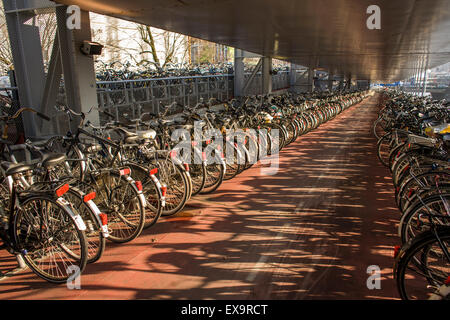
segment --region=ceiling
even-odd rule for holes
[[[328,70],[334,73],[347,76],[351,74],[352,78],[386,81],[402,80],[414,74],[415,68],[419,62],[431,68],[450,61],[450,0],[444,0],[252,0],[55,0],[58,4],[78,4],[82,9],[133,21],[231,46],[267,56],[286,60],[306,66]],[[378,5],[381,10],[381,29],[369,30],[365,24],[370,15],[365,12],[370,5]]]

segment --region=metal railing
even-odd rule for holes
[[[119,119],[123,115],[133,118],[139,117],[142,113],[147,112],[158,113],[162,106],[177,102],[184,106],[193,106],[202,101],[207,101],[211,98],[215,98],[221,101],[227,100],[233,98],[233,75],[209,75],[207,76],[176,77],[149,79],[114,81],[105,81],[97,82],[97,91],[99,107],[104,108],[114,115]]]
[[[134,119],[139,117],[144,112],[158,113],[163,106],[169,105],[175,101],[184,106],[193,106],[202,101],[207,101],[211,98],[215,98],[221,101],[226,101],[234,97],[234,75],[230,74],[222,74],[220,75],[197,76],[183,77],[174,77],[115,81],[103,81],[97,82],[97,88],[98,106],[108,111],[115,116],[117,121],[123,116]],[[289,87],[289,71],[280,71],[272,76],[272,91],[284,89]],[[262,90],[261,72],[255,76],[249,87],[246,94],[250,95],[257,94],[261,94]],[[0,88],[0,94],[12,93],[16,91],[16,87],[9,88]],[[176,113],[182,110],[172,110]],[[60,121],[56,121],[57,127]]]
[[[272,75],[272,90],[274,91],[279,90],[286,89],[290,87],[290,72],[288,71],[278,71],[277,74]]]
[[[272,75],[272,91],[275,91],[289,88],[290,84],[289,77],[289,71],[278,71],[276,74]],[[258,95],[262,93],[262,73],[258,72],[254,77],[252,83],[249,84],[246,91],[245,90],[245,95]],[[247,82],[251,75],[251,73],[246,73],[244,76],[245,82]]]
[[[113,81],[103,81],[97,82],[97,91],[99,107],[104,108],[114,115],[119,119],[123,115],[133,118],[139,117],[142,113],[147,112],[158,113],[161,106],[168,105],[176,101],[182,105],[187,106],[193,106],[201,101],[206,101],[213,97],[221,101],[225,101],[233,98],[234,86],[234,75],[225,74],[223,75],[194,76],[190,77],[175,77],[148,79]],[[282,71],[272,76],[272,88],[274,91],[284,89],[289,87],[289,71]],[[260,94],[262,91],[261,73],[256,75],[248,89],[246,94]]]

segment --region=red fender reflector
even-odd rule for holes
[[[135,185],[138,190],[141,191],[143,190],[142,182],[140,181],[135,181]]]
[[[95,199],[96,195],[96,192],[92,192],[88,194],[83,197],[83,201],[86,202],[87,202],[91,200]]]
[[[103,226],[106,225],[107,225],[107,220],[108,222],[107,215],[105,213],[101,213],[100,212],[99,217]]]
[[[189,172],[189,164],[185,163],[183,164],[186,171]]]
[[[153,168],[155,169],[150,170],[150,175],[156,175],[158,171],[158,168]]]
[[[120,175],[128,175],[130,174],[130,170],[129,168],[125,168],[125,169],[120,170]]]
[[[396,258],[399,253],[399,252],[401,248],[399,245],[396,245],[394,248],[394,258]]]
[[[66,193],[69,189],[69,185],[67,184],[66,184],[62,186],[56,190],[56,194],[59,198],[60,197]]]
[[[167,186],[162,186],[161,188],[162,196],[165,197],[167,193]]]
[[[450,276],[448,276],[448,277],[445,281],[444,283],[447,285],[450,285]]]

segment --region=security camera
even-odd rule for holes
[[[85,40],[82,45],[81,48],[81,52],[86,55],[92,56],[93,55],[99,55],[102,53],[103,45],[102,45],[99,43]]]

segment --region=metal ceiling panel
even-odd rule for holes
[[[431,68],[450,61],[450,0],[444,0],[255,0],[59,0],[55,2],[66,4],[77,4],[83,9],[140,23],[243,49],[252,52],[290,61],[302,65],[323,68],[339,74],[350,74],[355,78],[387,81],[402,80],[413,74],[419,61]],[[370,5],[378,5],[381,10],[381,29],[369,30],[366,25],[366,21],[370,15],[365,12]]]

